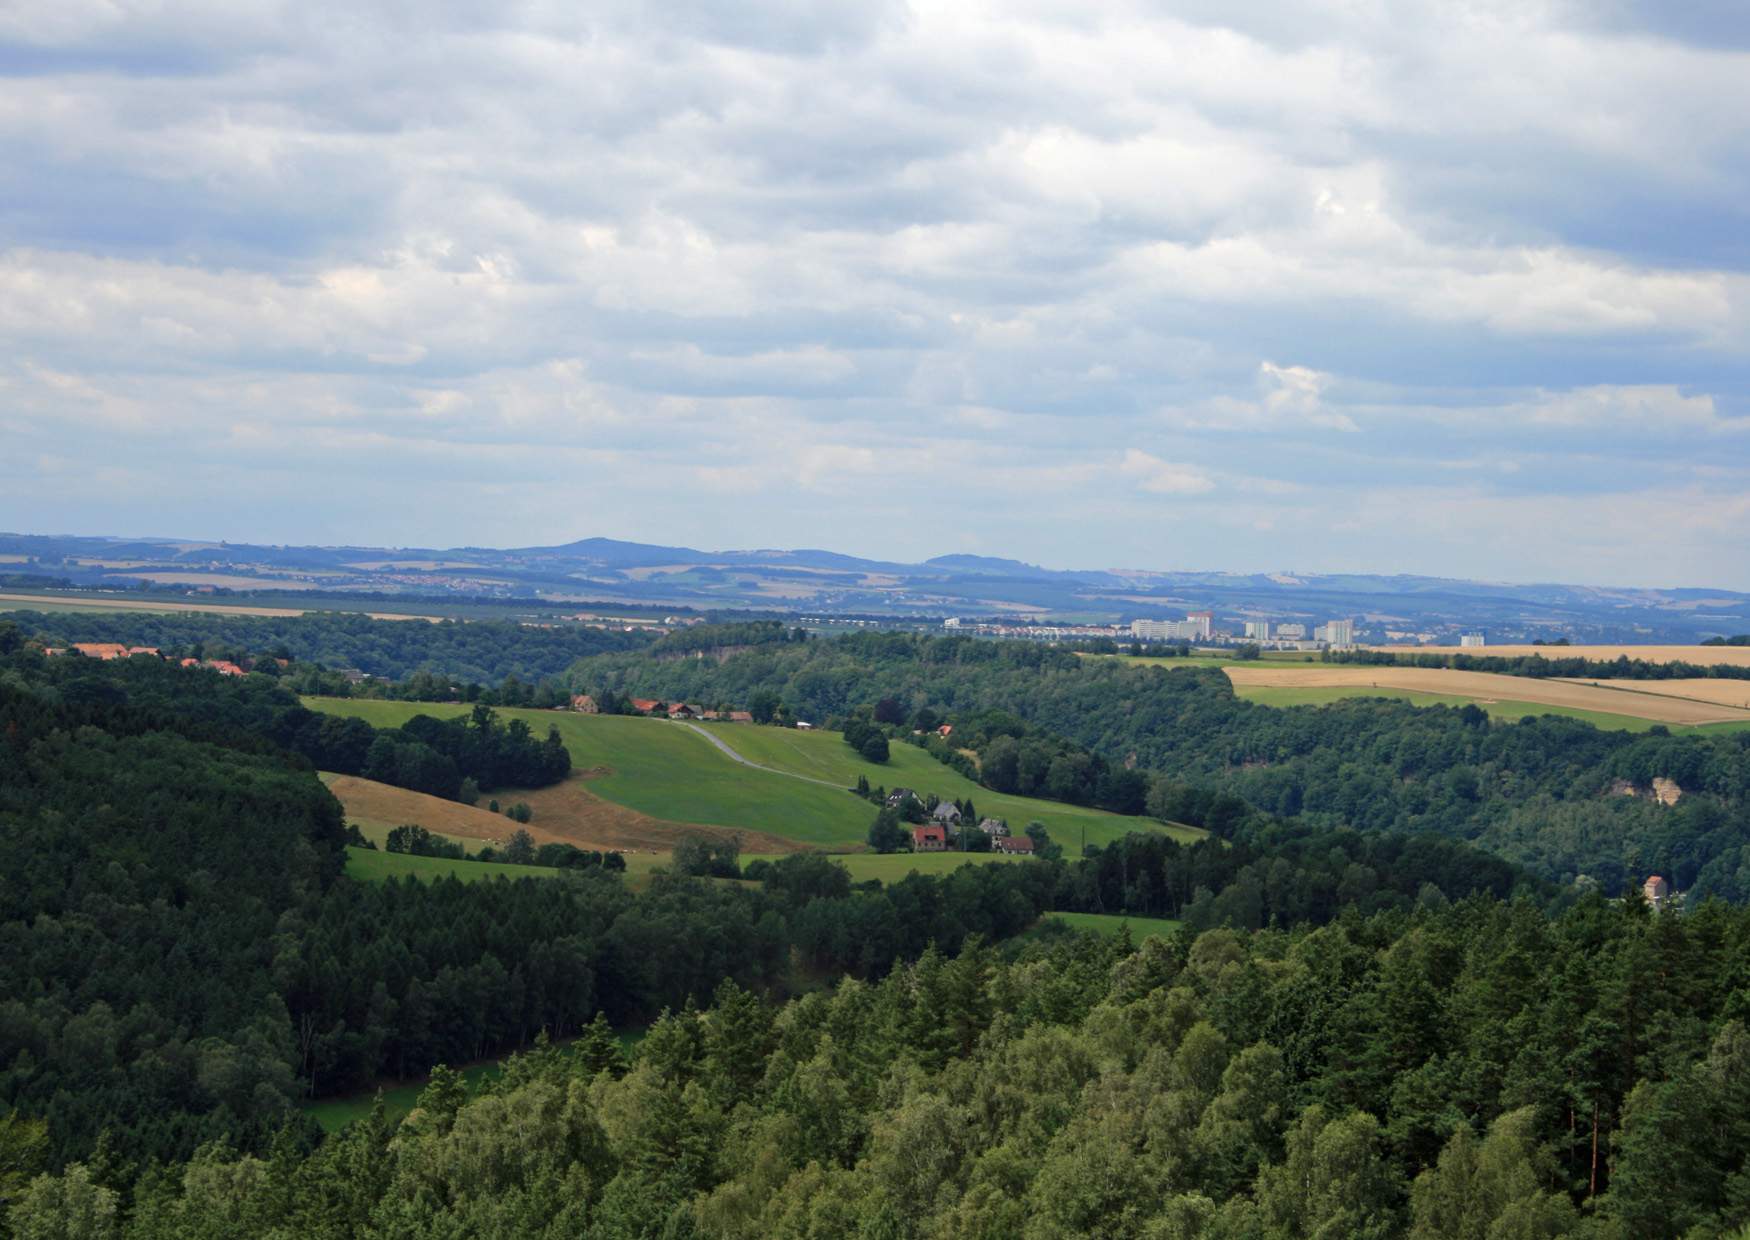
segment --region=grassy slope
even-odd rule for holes
[[[713,733],[750,761],[851,787],[861,774],[874,786],[905,787],[951,800],[972,799],[980,815],[1003,817],[1017,830],[1034,820],[1043,822],[1055,840],[1075,851],[1085,826],[1087,842],[1104,844],[1133,831],[1149,827],[1153,821],[1113,815],[1098,810],[1043,800],[998,794],[971,781],[911,744],[894,743],[887,764],[870,763],[845,743],[840,733],[720,725]],[[1162,828],[1176,838],[1189,841],[1202,837],[1200,830],[1175,825]]]
[[[500,717],[523,717],[540,736],[548,726],[557,726],[577,768],[608,767],[612,772],[589,781],[590,791],[605,799],[666,821],[758,830],[824,847],[861,844],[874,808],[845,791],[861,772],[874,784],[903,785],[947,798],[972,797],[980,813],[1006,817],[1016,828],[1038,819],[1073,853],[1085,827],[1087,843],[1103,843],[1151,826],[1151,820],[1127,818],[1054,802],[1001,796],[979,787],[909,744],[894,744],[888,765],[867,763],[845,745],[840,734],[716,724],[712,732],[748,759],[777,769],[768,771],[736,763],[691,729],[665,720],[584,715],[538,710],[499,710]],[[467,713],[463,705],[344,699],[308,699],[311,708],[360,717],[380,727],[398,726],[418,713],[446,716]],[[1182,839],[1198,838],[1201,832],[1178,826],[1163,829]],[[778,770],[829,780],[831,787],[791,778]]]

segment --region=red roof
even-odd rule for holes
[[[106,660],[128,657],[129,651],[126,646],[112,643],[74,643],[72,647],[85,656]]]
[[[998,851],[1011,852],[1030,853],[1034,851],[1034,842],[1031,837],[1024,835],[1016,835],[1002,838],[996,841]]]
[[[634,709],[642,713],[648,713],[654,710],[662,704],[658,701],[645,699],[631,699],[631,704]]]
[[[914,842],[921,843],[928,841],[946,842],[946,832],[942,826],[934,825],[918,826],[913,829]]]
[[[950,735],[953,730],[952,725],[944,724],[937,729],[939,735],[946,737]]]

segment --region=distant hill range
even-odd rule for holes
[[[1401,640],[1404,633],[1445,641],[1465,631],[1483,631],[1493,643],[1566,637],[1575,642],[1687,642],[1750,630],[1750,595],[1711,589],[1631,589],[1552,584],[1518,585],[1402,575],[1179,572],[1116,569],[1058,572],[1011,559],[949,554],[917,564],[870,560],[819,549],[711,551],[594,538],[558,545],[507,549],[481,548],[288,547],[156,538],[106,538],[0,534],[0,590],[53,583],[108,590],[149,581],[164,589],[254,594],[281,591],[540,600],[550,606],[610,602],[679,609],[926,619],[953,616],[1113,623],[1213,609],[1218,627],[1236,630],[1248,619],[1313,626],[1335,617],[1354,617],[1361,640]]]

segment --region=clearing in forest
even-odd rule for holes
[[[538,735],[556,726],[581,774],[545,790],[495,792],[501,802],[525,800],[534,812],[531,825],[582,847],[668,850],[678,838],[705,828],[741,832],[746,854],[775,853],[809,847],[854,848],[862,846],[876,808],[848,791],[861,773],[874,785],[905,786],[948,799],[972,798],[979,814],[1005,817],[1016,831],[1037,819],[1073,854],[1082,840],[1101,845],[1137,830],[1163,830],[1181,839],[1201,838],[1201,831],[1049,801],[1005,796],[986,790],[909,744],[895,743],[889,764],[868,763],[848,747],[840,734],[723,724],[694,727],[666,720],[501,708],[501,718],[523,718]],[[379,727],[396,727],[420,713],[443,717],[467,713],[467,705],[348,699],[308,699],[311,709],[359,717]]]

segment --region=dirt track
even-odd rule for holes
[[[1224,669],[1236,686],[1277,687],[1371,687],[1467,697],[1481,702],[1517,701],[1629,716],[1667,723],[1692,724],[1750,720],[1750,711],[1722,704],[1557,679],[1542,679],[1440,669],[1314,665],[1276,667],[1254,665]],[[1636,686],[1692,682],[1636,682]],[[1716,682],[1741,685],[1750,690],[1750,682]]]

